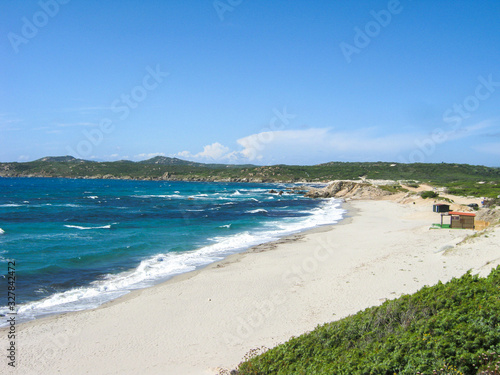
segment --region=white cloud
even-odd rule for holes
[[[473,146],[472,148],[477,151],[483,153],[489,154],[496,155],[500,156],[500,142],[489,142],[491,143],[486,143],[478,145]]]
[[[229,148],[224,146],[217,142],[210,145],[208,145],[204,146],[204,150],[196,155],[198,157],[212,159],[216,160],[221,158],[229,152]]]
[[[464,138],[470,137],[476,135],[484,134],[485,130],[489,129],[493,127],[498,127],[497,122],[491,120],[487,120],[472,125],[461,127],[443,132],[443,137],[449,141],[454,140],[458,140]]]
[[[201,159],[213,161],[232,160],[234,159],[233,154],[228,147],[224,146],[218,142],[208,145],[204,146],[204,150],[196,154],[192,154],[191,152],[187,151],[182,151],[176,154],[175,156],[182,158]]]
[[[243,149],[238,154],[250,161],[255,160],[269,159],[279,162],[285,162],[289,160],[306,160],[312,157],[322,160],[333,160],[351,155],[364,158],[381,154],[391,155],[412,147],[416,135],[408,134],[375,135],[375,129],[365,129],[348,132],[335,132],[330,128],[312,128],[301,130],[288,130],[272,132],[264,132],[247,136],[236,141]]]
[[[8,114],[2,113],[0,113],[0,127],[6,127],[13,124],[17,124],[22,122],[24,121],[18,118],[11,118]],[[1,129],[4,130],[6,129]]]
[[[17,126],[14,125],[17,124],[24,122],[22,120],[9,118],[7,114],[0,114],[0,129],[2,132],[11,131],[19,131],[23,129],[18,127]]]
[[[369,128],[347,131],[336,131],[331,128],[311,128],[298,130],[267,131],[240,138],[236,142],[240,149],[232,150],[218,142],[205,146],[202,152],[194,154],[188,151],[180,152],[174,156],[201,161],[211,160],[216,161],[227,161],[240,163],[260,161],[267,163],[297,163],[301,164],[313,161],[324,162],[334,160],[398,160],[400,156],[417,149],[419,144],[431,137],[426,133],[401,133],[383,134],[376,128]],[[489,123],[480,123],[454,131],[447,131],[441,130],[442,143],[472,136],[489,127]]]
[[[142,154],[135,155],[134,158],[137,159],[145,159],[143,158],[149,159],[158,156],[166,156],[165,153],[140,153]]]
[[[174,155],[181,158],[190,158],[194,156],[188,151],[182,151]]]

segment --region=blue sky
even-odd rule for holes
[[[29,161],[45,156],[68,155],[91,160],[143,160],[158,154],[205,162],[272,164],[314,164],[332,161],[451,162],[500,166],[500,1],[434,1],[428,0],[352,1],[174,0],[117,1],[78,0],[0,1],[0,55],[0,161]]]

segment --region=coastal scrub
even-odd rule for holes
[[[486,279],[468,273],[445,284],[440,283],[431,287],[425,287],[413,295],[406,295],[378,306],[370,308],[341,320],[316,327],[314,331],[295,338],[239,365],[237,375],[278,374],[448,374],[477,374],[486,369],[494,369],[498,364],[498,354],[500,346],[500,267],[496,267]],[[495,375],[499,372],[487,372]]]

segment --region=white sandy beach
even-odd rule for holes
[[[199,271],[179,276],[161,285],[135,292],[97,309],[41,319],[17,326],[17,369],[8,368],[4,356],[1,373],[38,374],[215,374],[222,368],[233,369],[250,349],[263,346],[270,347],[310,330],[323,323],[341,318],[405,293],[415,292],[422,287],[463,275],[469,268],[486,276],[492,267],[500,264],[500,226],[491,229],[489,233],[459,244],[466,236],[475,232],[469,230],[429,229],[433,222],[439,222],[439,214],[432,213],[432,201],[421,201],[416,204],[401,204],[386,200],[376,201],[353,201],[348,204],[349,217],[340,224],[323,228],[282,240],[277,243],[258,246],[243,254],[237,254]],[[2,347],[7,345],[6,328],[0,331]]]

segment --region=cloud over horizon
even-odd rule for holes
[[[493,125],[489,122],[484,122],[455,130],[434,129],[432,133],[417,132],[382,134],[377,128],[369,127],[348,131],[337,131],[333,128],[313,128],[293,130],[268,131],[252,134],[236,140],[237,148],[233,149],[218,142],[204,146],[203,151],[196,153],[185,151],[179,152],[173,156],[200,161],[246,163],[250,162],[265,163],[301,163],[301,160],[346,160],[354,158],[358,160],[375,161],[382,160],[401,161],[416,151],[421,151],[424,160],[409,160],[410,162],[417,161],[425,161],[441,144],[458,141],[477,135]],[[495,145],[490,144],[480,149],[484,152],[495,153]],[[432,151],[428,146],[432,142]]]
[[[310,129],[292,130],[266,131],[250,135],[236,140],[239,149],[232,150],[228,147],[217,142],[205,146],[202,152],[194,153],[185,150],[174,155],[178,157],[192,159],[199,161],[239,162],[274,162],[283,163],[293,161],[305,160],[318,157],[334,160],[340,158],[363,155],[367,157],[377,158],[381,155],[395,155],[414,146],[415,134],[405,134],[376,135],[376,129],[367,128],[354,131],[335,131],[331,128],[308,128]]]

